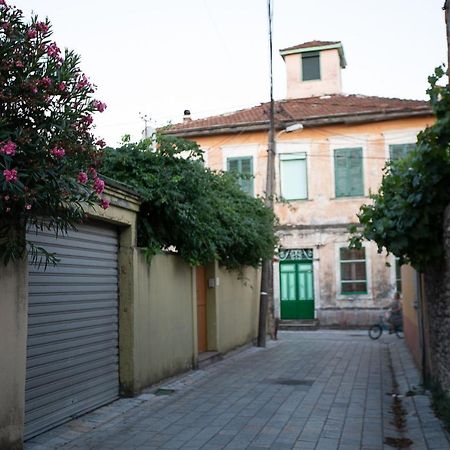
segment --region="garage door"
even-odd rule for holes
[[[28,238],[49,251],[56,253],[60,260],[56,267],[39,268],[33,265],[29,265],[29,301],[25,411],[25,435],[27,439],[117,398],[119,393],[118,364],[118,272],[117,268],[118,238],[116,229],[95,225],[81,225],[78,229],[58,238],[47,232],[29,233]]]

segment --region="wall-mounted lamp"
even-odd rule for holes
[[[287,126],[283,131],[287,132],[287,133],[303,129],[304,127],[302,123],[294,123],[294,124]]]

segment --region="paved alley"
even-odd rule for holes
[[[26,442],[25,450],[74,449],[119,450],[185,449],[233,449],[372,450],[399,448],[442,450],[450,449],[449,437],[431,411],[428,396],[416,388],[420,380],[403,341],[385,334],[377,341],[371,341],[364,331],[318,331],[314,332],[280,332],[278,341],[269,343],[267,349],[249,348],[203,370],[196,371],[165,383],[134,399],[123,399]]]

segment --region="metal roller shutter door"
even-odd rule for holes
[[[117,398],[119,394],[118,359],[118,270],[117,266],[118,236],[115,228],[95,225],[80,225],[77,231],[69,231],[67,235],[56,238],[53,234],[44,232],[28,233],[28,239],[45,247],[48,251],[56,253],[60,260],[56,267],[48,266],[46,270],[29,264],[29,298],[25,414],[25,438],[27,439]]]

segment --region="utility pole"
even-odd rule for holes
[[[268,146],[267,153],[267,162],[266,185],[265,203],[268,208],[274,210],[274,189],[275,155],[275,126],[274,111],[273,84],[273,58],[272,35],[272,15],[273,9],[272,0],[268,0],[267,4],[268,8],[269,40],[270,68],[270,93],[269,116]],[[273,268],[272,259],[263,261],[261,275],[261,282],[260,305],[258,335],[258,340],[257,345],[265,348],[266,344],[268,305],[273,303]]]

